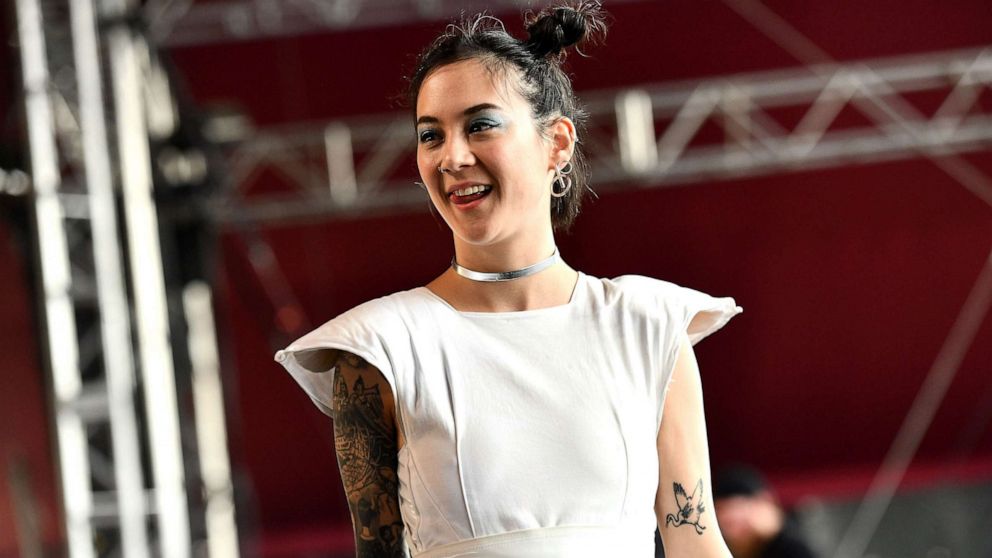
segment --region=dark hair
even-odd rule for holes
[[[713,499],[719,499],[740,496],[752,496],[769,489],[768,483],[762,474],[750,466],[739,464],[734,464],[723,468],[714,475],[713,482]]]
[[[502,22],[494,17],[482,14],[463,20],[460,25],[452,24],[419,56],[416,68],[409,80],[408,101],[414,111],[422,83],[432,70],[442,66],[469,59],[479,59],[492,71],[505,71],[512,68],[518,72],[517,90],[532,108],[532,113],[541,133],[559,117],[568,117],[574,123],[579,138],[583,137],[587,115],[579,105],[570,80],[562,68],[567,48],[595,42],[603,38],[606,31],[606,17],[599,1],[583,0],[551,6],[536,14],[527,13],[524,19],[529,38],[522,41],[508,34]],[[582,201],[588,191],[589,171],[581,146],[577,144],[571,161],[573,186],[563,198],[554,198],[551,210],[552,223],[555,229],[568,230],[578,215]]]

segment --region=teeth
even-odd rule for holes
[[[492,186],[486,185],[476,185],[470,187],[455,191],[453,195],[460,196],[466,196],[477,193],[490,190]]]

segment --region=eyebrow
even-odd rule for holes
[[[467,108],[463,113],[464,116],[469,116],[485,110],[495,109],[496,110],[501,110],[500,106],[490,103],[483,103]],[[416,124],[419,125],[427,123],[438,123],[439,119],[433,116],[426,115],[418,118]]]

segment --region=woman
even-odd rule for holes
[[[528,40],[515,40],[494,17],[479,16],[460,27],[452,26],[425,51],[411,80],[411,102],[415,109],[419,172],[431,202],[453,232],[454,256],[451,267],[427,285],[362,304],[308,334],[276,355],[320,408],[334,419],[336,452],[355,527],[358,556],[403,556],[406,546],[414,557],[652,557],[655,525],[660,527],[669,556],[729,556],[710,509],[709,468],[699,375],[691,346],[741,311],[730,297],[719,299],[663,281],[635,276],[601,280],[576,271],[559,258],[552,231],[571,225],[587,187],[578,139],[583,118],[561,66],[564,49],[589,42],[605,29],[598,2],[549,9],[528,20]]]

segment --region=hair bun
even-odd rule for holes
[[[525,44],[529,51],[539,58],[557,55],[569,47],[596,42],[605,36],[606,28],[605,14],[599,1],[583,1],[571,4],[561,4],[548,8],[533,16],[528,17],[526,27],[529,37]]]

